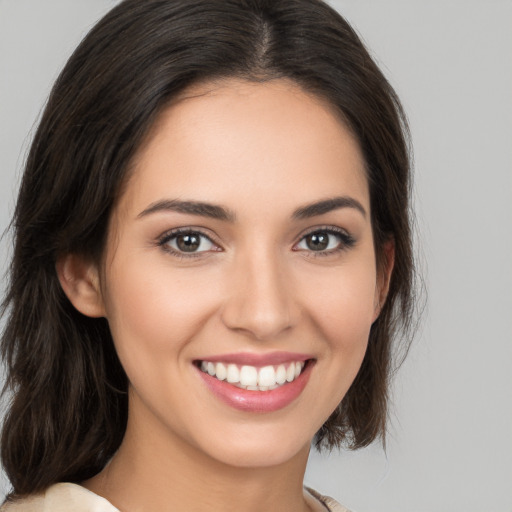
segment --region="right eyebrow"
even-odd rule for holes
[[[222,206],[210,203],[197,201],[185,201],[174,199],[165,199],[154,202],[137,215],[138,219],[157,212],[168,211],[172,211],[180,213],[190,214],[225,221],[234,222],[237,216],[230,210]]]

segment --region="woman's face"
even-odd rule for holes
[[[112,217],[102,282],[103,304],[120,360],[130,380],[129,426],[141,440],[162,439],[197,455],[241,467],[277,465],[306,450],[313,436],[341,400],[357,374],[366,349],[370,327],[378,314],[379,290],[370,217],[369,191],[361,152],[355,139],[326,104],[284,80],[260,84],[231,80],[197,87],[164,111],[135,162],[134,171]]]

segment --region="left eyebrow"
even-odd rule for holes
[[[360,212],[364,218],[368,217],[366,211],[359,201],[349,196],[340,196],[337,197],[326,199],[303,206],[294,211],[292,218],[299,220],[306,219],[325,214],[331,211],[343,208],[351,208]]]

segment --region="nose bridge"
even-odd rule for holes
[[[297,318],[297,310],[286,264],[272,245],[268,244],[256,249],[252,247],[240,251],[234,259],[232,272],[230,277],[228,297],[223,312],[223,321],[231,329],[243,331],[260,340],[278,336],[282,332],[293,326]]]

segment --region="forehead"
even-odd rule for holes
[[[220,82],[197,85],[187,90],[161,113],[135,160],[133,173],[124,194],[124,201],[134,207],[143,207],[145,203],[156,200],[157,196],[212,201],[237,208],[258,200],[261,206],[291,208],[318,198],[349,194],[353,195],[369,209],[368,186],[363,158],[357,141],[331,106],[320,98],[305,92],[297,85],[287,80],[276,80],[260,83],[237,80],[225,80]]]

